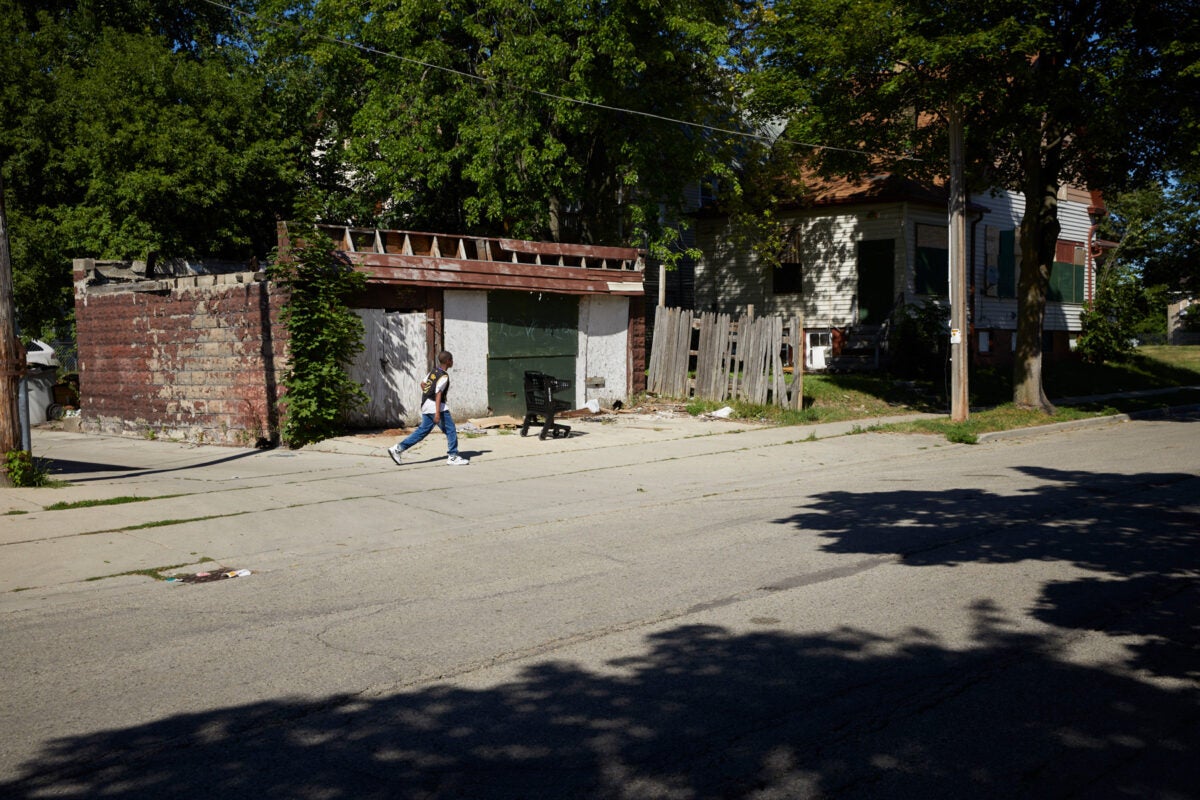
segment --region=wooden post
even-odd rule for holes
[[[0,456],[8,452],[21,449],[18,402],[20,381],[25,369],[23,349],[16,335],[15,312],[11,259],[4,201],[4,186],[2,174],[0,174]],[[8,479],[6,473],[0,476],[6,483]]]

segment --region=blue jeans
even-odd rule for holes
[[[434,414],[422,414],[422,420],[419,426],[405,439],[400,444],[400,450],[404,451],[423,440],[436,425],[445,435],[447,439],[448,456],[458,455],[458,445],[456,428],[449,410],[443,409],[440,422],[435,422]]]

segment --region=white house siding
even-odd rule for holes
[[[577,359],[575,382],[575,407],[581,407],[589,400],[596,400],[606,406],[619,399],[624,400],[628,393],[628,337],[629,301],[626,297],[593,295],[581,298],[579,310],[579,352],[582,357]],[[588,380],[604,385],[588,388]]]
[[[918,224],[948,228],[948,211],[929,205],[896,203],[814,209],[781,217],[781,228],[797,225],[802,252],[822,254],[817,264],[806,263],[802,295],[773,295],[770,276],[750,249],[734,242],[727,220],[704,219],[697,226],[697,242],[704,255],[696,267],[696,310],[745,313],[751,305],[758,314],[803,314],[806,330],[852,325],[857,320],[857,243],[864,240],[896,239],[896,294],[903,292],[908,302],[919,302],[927,298],[915,294],[914,273]],[[1018,300],[987,294],[987,229],[1019,231],[1025,200],[1019,193],[1008,191],[973,196],[970,203],[987,209],[977,223],[972,215],[968,215],[968,251],[975,289],[973,322],[977,330],[1015,331]],[[1087,203],[1065,193],[1059,200],[1060,240],[1087,245],[1092,232]],[[1047,302],[1045,330],[1079,332],[1082,304]],[[1015,241],[1018,271],[1020,237]],[[1094,286],[1094,276],[1089,276],[1089,287]]]
[[[1089,246],[1092,235],[1092,221],[1088,214],[1088,204],[1063,198],[1061,191],[1058,206],[1058,218],[1061,228],[1059,240]],[[1081,318],[1084,306],[1080,304],[1057,303],[1047,302],[1046,326],[1047,330],[1066,330],[1077,332],[1082,328]],[[1087,298],[1092,295],[1094,284],[1094,276],[1090,274],[1091,263],[1089,265],[1087,284]]]
[[[1061,228],[1059,236],[1061,240],[1079,243],[1087,243],[1091,234],[1092,221],[1088,213],[1089,204],[1070,199],[1067,195],[1065,189],[1060,192],[1058,204],[1058,218]]]
[[[802,253],[822,253],[818,262],[804,264],[803,292],[799,295],[772,293],[770,273],[748,247],[734,243],[730,227],[725,221],[703,220],[697,227],[697,242],[704,255],[696,267],[696,310],[742,314],[753,304],[756,315],[802,314],[806,329],[849,325],[855,322],[857,307],[857,243],[864,240],[891,239],[896,240],[895,295],[904,289],[906,278],[903,224],[904,208],[900,203],[848,209],[839,215],[823,214],[819,211],[804,211],[781,217],[780,225],[783,230],[795,228]]]
[[[973,264],[976,290],[974,327],[981,330],[1016,330],[1017,302],[1016,298],[999,298],[985,294],[986,278],[986,228],[1018,231],[1015,242],[1018,273],[1020,261],[1019,229],[1025,206],[1024,196],[1017,192],[1006,191],[995,194],[987,193],[971,197],[971,202],[988,209],[974,229]],[[1087,245],[1091,236],[1091,220],[1087,212],[1087,204],[1059,197],[1058,218],[1061,228],[1058,239]],[[1044,328],[1049,331],[1065,331],[1078,332],[1081,328],[1082,304],[1047,302]],[[1089,287],[1094,285],[1094,278],[1089,277]]]
[[[975,289],[974,325],[978,330],[1015,330],[1016,324],[1017,302],[1015,298],[1000,298],[993,293],[988,295],[987,248],[988,229],[1018,231],[1024,207],[1023,195],[1011,192],[1003,192],[996,194],[986,193],[970,197],[970,203],[987,208],[979,222],[972,224],[970,214],[968,220],[968,235],[974,234],[968,246],[968,254],[973,257],[972,266]],[[1019,272],[1020,246],[1019,233],[1015,240],[1016,256]]]
[[[734,242],[731,229],[727,220],[702,219],[696,225],[697,245],[704,253],[696,266],[695,306],[698,312],[744,313],[747,307],[761,302],[765,292],[765,277],[757,265],[757,259],[749,249]]]
[[[452,373],[453,388],[449,404],[456,419],[488,415],[487,371],[488,355],[488,330],[487,293],[483,291],[444,291],[444,326],[445,348],[454,355],[454,367]]]

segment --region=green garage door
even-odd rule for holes
[[[488,297],[488,402],[494,414],[522,417],[525,412],[523,386],[525,370],[537,370],[558,378],[574,380],[578,338],[578,297],[536,292],[491,292]],[[573,390],[559,395],[561,400],[574,397]]]

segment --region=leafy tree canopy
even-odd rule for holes
[[[1109,202],[1110,214],[1101,228],[1102,234],[1118,243],[1115,258],[1135,269],[1146,286],[1163,285],[1172,290],[1200,292],[1200,185],[1193,180],[1183,178],[1163,184],[1154,183],[1116,195]]]
[[[206,3],[133,0],[126,2],[24,3],[0,0],[0,72],[0,119],[0,156],[8,197],[18,320],[30,336],[64,323],[70,304],[70,258],[85,256],[105,258],[146,257],[153,252],[174,256],[206,255],[239,258],[266,253],[274,243],[274,217],[289,214],[306,152],[294,120],[288,119],[277,88],[253,58],[250,42],[234,17]]]
[[[790,120],[789,138],[872,152],[874,159],[837,150],[815,150],[819,163],[840,173],[880,167],[945,175],[947,166],[946,113],[953,106],[963,110],[976,186],[1023,189],[1030,163],[1054,152],[1058,178],[1110,187],[1168,171],[1195,152],[1198,144],[1194,100],[1200,93],[1200,27],[1195,0],[1148,3],[1126,0],[1051,3],[1022,0],[778,0],[760,10],[754,37],[759,68],[748,74],[755,110]]]
[[[879,169],[944,176],[948,171],[947,117],[960,114],[965,127],[972,184],[978,189],[996,186],[1024,194],[1014,400],[1021,405],[1049,408],[1041,383],[1041,330],[1057,231],[1057,192],[1065,181],[1110,189],[1135,178],[1158,175],[1195,157],[1198,142],[1194,99],[1200,95],[1200,19],[1195,0],[1166,0],[1150,3],[1129,0],[777,0],[760,8],[755,38],[758,68],[748,74],[751,99],[759,113],[788,119],[788,138],[847,148],[814,150],[811,161],[826,172],[859,173]],[[848,150],[868,150],[870,158]]]
[[[624,0],[602,3],[580,0],[533,4],[519,0],[432,0],[400,3],[323,0],[312,4],[270,3],[278,21],[275,57],[304,57],[320,70],[323,93],[312,116],[321,120],[325,148],[323,211],[330,218],[391,226],[597,243],[643,243],[682,208],[684,186],[728,167],[727,141],[660,117],[728,125],[732,100],[730,74],[723,60],[737,43],[738,0]],[[635,109],[642,115],[624,114],[605,106]],[[333,41],[352,42],[364,49],[352,49]]]

